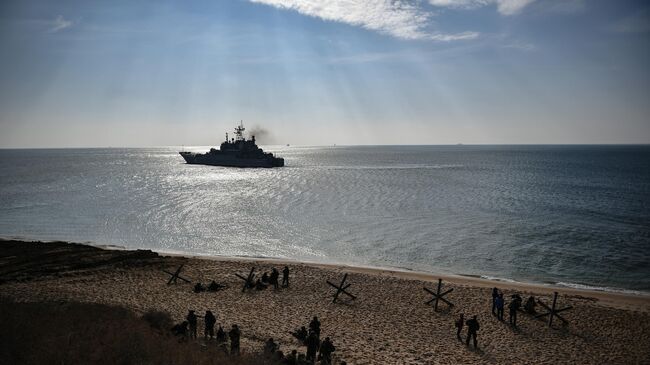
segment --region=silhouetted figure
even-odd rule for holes
[[[211,292],[215,292],[226,288],[224,287],[226,286],[216,283],[213,279],[212,282],[208,285],[207,290]]]
[[[315,332],[318,337],[320,336],[321,329],[320,328],[321,324],[317,317],[318,316],[314,316],[312,320],[309,325],[310,330],[314,332]]]
[[[278,350],[272,355],[271,360],[276,364],[281,364],[285,363],[285,359],[286,361],[284,354],[281,350]]]
[[[285,359],[285,364],[290,365],[297,365],[297,350],[294,349]]]
[[[207,310],[204,317],[205,327],[204,334],[204,338],[207,339],[209,335],[211,340],[214,336],[214,326],[216,322],[216,318],[210,310]]]
[[[219,325],[216,335],[216,338],[217,344],[221,344],[226,342],[227,341],[226,334],[221,325]]]
[[[531,295],[527,300],[524,306],[524,310],[529,314],[535,314],[536,312],[535,306],[536,306],[535,300],[534,296]]]
[[[504,300],[502,292],[501,294],[500,292],[495,301],[496,302],[497,316],[500,321],[503,321],[504,309]]]
[[[262,283],[267,284],[269,284],[269,276],[267,272],[264,272],[261,278]]]
[[[230,351],[231,355],[239,355],[240,353],[240,338],[241,334],[239,329],[237,325],[233,324],[229,334],[231,344],[231,348]]]
[[[171,332],[176,336],[181,337],[181,340],[185,340],[187,339],[188,329],[188,323],[187,321],[183,321],[183,322],[172,327]]]
[[[496,316],[497,315],[496,310],[496,299],[498,298],[499,294],[499,292],[497,288],[495,286],[492,290],[492,314]]]
[[[320,346],[320,350],[319,350],[321,358],[321,364],[324,365],[330,365],[332,360],[331,358],[331,354],[335,351],[335,348],[329,337],[326,337],[322,344]]]
[[[304,344],[308,336],[308,332],[304,325],[301,328],[293,332],[291,332],[292,335],[302,343]]]
[[[280,288],[279,287],[279,283],[278,281],[279,277],[279,273],[276,268],[273,268],[269,278],[270,282],[274,287],[276,289]]]
[[[464,325],[464,315],[462,312],[457,320],[456,319],[455,326],[457,330],[457,336],[458,340],[462,341],[461,334],[462,329]]]
[[[480,326],[477,320],[477,316],[475,314],[473,317],[466,322],[467,328],[468,326],[468,331],[466,341],[466,345],[469,346],[470,338],[474,338],[473,339],[474,348],[477,348],[477,332],[480,328]]]
[[[289,287],[289,270],[288,266],[285,266],[282,272],[283,272],[282,286],[285,287]]]
[[[315,331],[311,331],[308,337],[306,342],[307,350],[306,359],[312,363],[316,360],[316,354],[320,344],[319,338]]]
[[[189,324],[189,334],[190,338],[197,338],[197,317],[194,311],[195,310],[189,310],[188,314],[186,317],[186,319]]]
[[[517,294],[516,294],[511,297],[511,301],[508,306],[509,310],[509,323],[514,327],[516,327],[517,313],[517,312],[521,306],[522,300],[522,298]]]
[[[265,284],[262,280],[258,279],[257,280],[255,284],[255,288],[258,290],[265,290],[267,288],[267,284]]]
[[[274,342],[273,338],[269,338],[265,343],[264,350],[264,354],[268,357],[269,357],[273,356],[278,349],[278,345]]]
[[[205,287],[199,282],[200,283],[196,283],[193,290],[195,293],[199,293],[205,291]]]

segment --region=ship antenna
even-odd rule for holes
[[[243,126],[243,121],[240,121],[240,125],[239,126],[235,128],[236,141],[243,141],[245,140],[243,134],[243,133],[245,130],[245,128]]]

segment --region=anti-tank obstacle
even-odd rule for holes
[[[349,282],[346,286],[345,282],[347,278],[348,274],[346,273],[343,278],[340,284],[338,285],[334,284],[328,280],[325,282],[331,286],[337,289],[336,293],[333,296],[333,303],[337,303],[338,297],[341,293],[346,295],[352,299],[353,300],[357,299],[355,298],[357,297],[350,293],[345,289],[348,289],[351,285]]]
[[[442,285],[442,279],[438,279],[437,291],[435,292],[425,287],[423,289],[434,297],[425,303],[428,305],[434,302],[434,310],[438,312],[438,302],[441,301],[445,302],[449,307],[453,307],[455,305],[443,297],[453,291],[453,288],[451,288],[446,291],[441,293]]]
[[[167,285],[173,284],[177,284],[177,279],[181,279],[187,283],[191,283],[191,281],[179,275],[185,264],[181,264],[174,273],[171,272],[163,269],[162,271],[170,275],[171,276],[167,283]]]
[[[556,304],[557,300],[558,292],[554,292],[554,295],[551,307],[548,306],[544,303],[538,299],[537,302],[543,307],[548,310],[547,312],[536,315],[535,318],[539,318],[549,316],[548,327],[552,327],[553,317],[558,317],[565,325],[569,324],[567,320],[558,314],[559,313],[573,308],[573,306],[569,306],[561,309],[556,309]]]
[[[245,277],[237,273],[235,273],[236,276],[244,281],[243,287],[242,288],[242,292],[246,291],[246,289],[252,289],[254,286],[254,282],[253,282],[255,274],[254,273],[255,269],[256,268],[252,267],[247,277]]]

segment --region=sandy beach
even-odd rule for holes
[[[235,258],[203,258],[156,254],[149,251],[108,250],[90,246],[62,243],[38,243],[6,241],[0,243],[1,296],[23,302],[48,301],[73,301],[121,305],[141,313],[151,309],[166,311],[180,322],[190,308],[200,312],[211,309],[225,329],[236,322],[242,330],[242,350],[247,351],[260,349],[267,338],[273,337],[285,353],[295,349],[302,352],[306,349],[288,333],[308,324],[312,316],[318,316],[322,324],[322,336],[329,336],[336,346],[335,361],[345,360],[349,364],[629,364],[650,363],[650,348],[646,337],[650,331],[650,297],[515,283],[496,282],[474,278],[346,266]],[[491,289],[494,285],[502,290],[508,302],[511,294],[519,293],[525,298],[534,295],[550,305],[554,291],[558,291],[558,307],[574,306],[562,315],[571,323],[565,327],[556,319],[552,329],[543,321],[520,313],[516,330],[505,322],[498,321],[491,313]],[[290,288],[242,291],[242,281],[234,273],[246,276],[253,266],[259,274],[276,267],[280,270],[286,263],[291,269]],[[455,337],[454,321],[461,312],[466,316],[477,315],[481,327],[478,333],[479,349],[468,348]],[[227,285],[227,289],[216,292],[192,293],[192,285],[180,281],[174,285],[166,285],[169,275],[161,270],[173,270],[182,263],[184,267],[181,275],[194,283],[215,281]],[[439,277],[443,279],[443,289],[455,289],[445,297],[456,305],[450,309],[442,302],[438,312],[424,303],[432,297],[422,288],[435,289]],[[333,290],[325,281],[338,282],[348,272],[349,289],[358,299],[345,303],[332,303]]]

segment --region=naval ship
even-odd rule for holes
[[[219,150],[212,148],[206,153],[178,152],[188,164],[197,164],[232,167],[280,167],[284,166],[284,158],[276,157],[271,153],[267,153],[257,146],[254,135],[248,140],[245,139],[244,134],[245,129],[241,121],[240,125],[235,128],[235,137],[230,140],[226,132],[226,139],[220,146]]]

